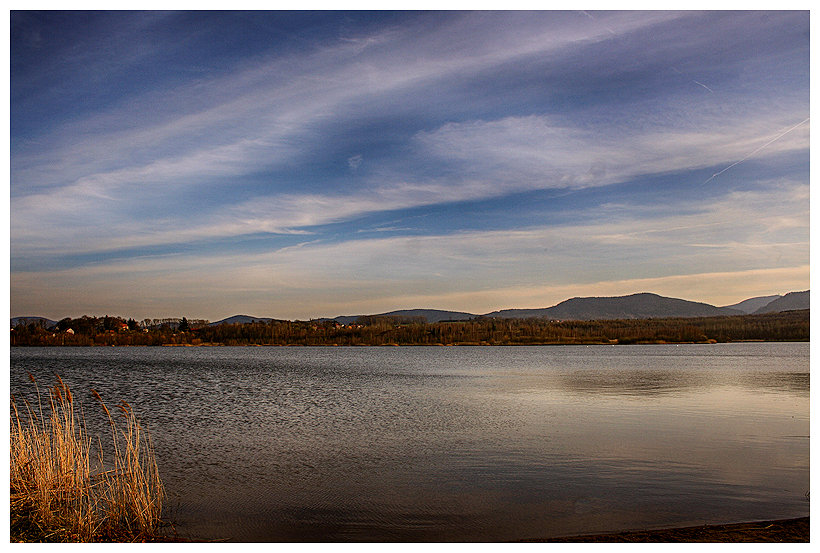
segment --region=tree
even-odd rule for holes
[[[182,317],[182,319],[180,323],[179,324],[178,330],[182,332],[190,330],[190,327],[186,317]]]

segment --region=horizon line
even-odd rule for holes
[[[214,320],[201,317],[175,316],[143,317],[142,321],[148,318],[155,319],[178,319],[203,320],[209,323],[221,321],[235,317],[246,317],[256,319],[264,319],[294,321],[332,320],[344,317],[361,317],[387,315],[404,311],[432,311],[467,314],[476,317],[481,317],[500,312],[509,311],[531,311],[549,309],[567,301],[575,299],[612,298],[622,298],[640,295],[652,295],[669,299],[675,299],[694,303],[698,303],[718,308],[730,308],[751,299],[775,296],[783,297],[789,294],[810,292],[810,288],[803,290],[794,290],[783,293],[764,294],[747,298],[738,302],[725,305],[715,305],[704,301],[694,300],[670,296],[664,296],[658,293],[645,291],[626,294],[606,296],[573,296],[550,306],[521,308],[511,307],[492,310],[485,313],[474,313],[460,310],[425,307],[404,308],[394,309],[377,313],[363,313],[351,315],[320,316],[303,319],[299,318],[290,319],[267,316],[257,316],[237,313]],[[86,316],[101,317],[123,317],[119,315],[91,315],[85,313],[77,317],[62,317],[54,319],[39,315],[24,315],[10,316],[10,319],[46,319],[52,321],[58,321],[68,318],[74,319]]]

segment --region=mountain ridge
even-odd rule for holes
[[[21,316],[19,317],[14,317],[10,318],[12,327],[22,324],[27,325],[33,323],[37,325],[43,326],[45,328],[49,328],[56,325],[58,322],[44,317],[30,316]]]
[[[753,314],[760,314],[778,312],[801,309],[810,309],[810,290],[800,292],[790,292],[762,307],[756,310]]]
[[[426,308],[396,310],[378,314],[348,315],[310,319],[317,321],[334,321],[340,324],[349,324],[365,318],[388,317],[408,321],[422,320],[427,323],[468,320],[476,318],[545,318],[557,320],[596,320],[718,316],[772,313],[791,310],[810,308],[810,290],[798,292],[790,292],[784,295],[757,296],[728,306],[719,307],[705,303],[663,296],[648,291],[621,296],[595,296],[570,298],[550,307],[527,309],[504,309],[482,314]],[[213,326],[223,324],[245,324],[255,322],[268,322],[281,319],[243,315],[234,315],[209,324]],[[44,317],[11,317],[11,325],[36,323],[48,329],[57,323]]]
[[[773,303],[793,294],[808,294],[808,292],[790,292],[783,296],[777,294],[750,298],[729,306],[715,306],[707,303],[662,296],[651,292],[642,292],[621,296],[598,296],[570,298],[550,307],[525,309],[505,309],[482,314],[472,314],[464,312],[429,309],[413,309],[393,311],[376,315],[340,316],[321,320],[333,320],[342,324],[349,324],[365,317],[413,316],[428,312],[434,312],[438,315],[437,319],[427,318],[428,323],[444,320],[467,320],[471,318],[546,318],[566,320],[587,320],[636,319],[647,318],[724,316],[739,315],[755,313]],[[793,309],[808,308],[808,301],[802,302],[795,298],[788,304],[781,304]],[[769,312],[776,312],[781,309],[775,303]]]
[[[513,318],[531,317],[575,320],[595,320],[682,317],[699,317],[744,314],[740,310],[713,306],[705,303],[661,296],[653,293],[643,292],[622,296],[600,297],[578,297],[567,299],[549,308],[521,310],[511,309],[489,313],[484,317]]]
[[[396,310],[384,313],[368,315],[340,316],[321,320],[332,320],[344,324],[350,324],[362,318],[373,317],[391,317],[401,319],[410,319],[422,317],[429,323],[445,321],[470,320],[469,319],[481,316],[465,312],[434,309],[417,308],[413,309]]]
[[[737,309],[743,311],[744,313],[751,314],[775,300],[784,297],[781,295],[771,295],[767,296],[760,296],[747,299],[732,305],[722,306],[728,308]]]
[[[246,315],[234,315],[221,320],[209,323],[210,326],[215,326],[221,324],[246,324],[256,322],[269,322],[275,319],[268,317],[254,317]]]

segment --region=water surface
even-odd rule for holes
[[[85,392],[93,387],[112,403],[125,398],[152,432],[173,518],[182,534],[239,541],[390,541],[496,541],[649,528],[795,517],[809,514],[809,343],[749,343],[698,345],[516,347],[288,348],[12,348],[11,353],[11,392],[19,395],[32,390],[25,373],[32,372],[43,385],[57,372],[87,404],[87,413],[97,409]]]

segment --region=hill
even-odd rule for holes
[[[725,308],[736,309],[748,314],[752,314],[757,310],[767,305],[773,301],[782,297],[781,295],[772,295],[768,296],[761,296],[747,299],[735,304],[724,306]]]
[[[427,323],[432,323],[444,321],[455,321],[468,320],[479,316],[478,315],[462,312],[431,309],[411,309],[409,310],[399,310],[373,315],[341,316],[330,319],[343,324],[349,324],[355,322],[363,317],[368,318],[387,317],[410,320],[418,319],[422,319]]]
[[[674,298],[670,298],[651,293],[639,293],[625,296],[611,297],[578,297],[566,300],[552,307],[540,309],[513,309],[498,311],[484,315],[485,317],[506,318],[546,318],[562,320],[594,320],[681,317],[705,317],[743,314],[741,310],[718,307],[703,303]]]
[[[267,317],[255,317],[244,315],[235,315],[215,322],[210,323],[210,326],[214,326],[222,324],[243,324],[257,322],[263,322],[267,323],[275,319]]]
[[[33,323],[44,328],[50,328],[56,325],[57,322],[43,317],[27,316],[20,317],[15,317],[10,319],[11,326],[12,328],[20,324],[27,325]]]
[[[775,313],[784,311],[810,309],[810,290],[799,292],[791,292],[783,296],[776,295],[751,298],[729,306],[717,307],[709,304],[662,296],[652,293],[642,293],[612,297],[577,297],[566,300],[551,307],[530,309],[506,309],[479,315],[465,312],[430,309],[409,309],[369,315],[342,316],[314,319],[318,321],[334,321],[346,325],[364,319],[390,318],[406,322],[423,322],[428,324],[446,321],[465,321],[482,318],[490,318],[572,320],[598,320],[664,318],[674,317],[685,318]],[[267,323],[280,320],[268,317],[256,317],[245,315],[235,315],[212,323],[208,326],[227,324],[243,324],[257,322]],[[11,318],[11,326],[34,323],[47,329],[57,325],[55,321],[42,317],[26,316]]]
[[[810,290],[799,292],[791,292],[781,297],[754,311],[754,314],[773,313],[794,310],[810,309]]]

